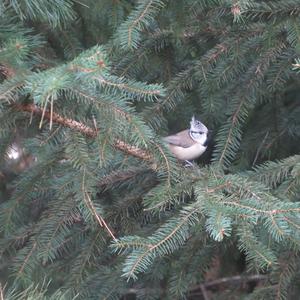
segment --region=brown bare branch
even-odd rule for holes
[[[252,282],[257,282],[264,281],[268,279],[268,275],[257,274],[255,275],[243,276],[239,275],[230,277],[225,277],[214,280],[209,281],[196,285],[190,289],[189,294],[189,296],[194,298],[197,295],[202,295],[202,297],[206,300],[210,299],[209,298],[209,294],[207,292],[207,290],[223,284],[230,285],[235,285],[243,283]],[[139,289],[131,288],[127,290],[128,295],[129,294],[136,294],[142,291]],[[144,292],[148,291],[149,293],[151,289],[143,289]],[[278,285],[274,285],[272,287],[274,288]]]
[[[201,293],[202,293],[204,300],[209,300],[210,298],[208,295],[207,291],[204,285],[205,284],[200,284]]]
[[[98,134],[98,130],[95,130],[88,126],[82,123],[69,118],[64,117],[54,112],[51,115],[51,111],[44,111],[44,119],[50,120],[54,123],[56,123],[80,132],[85,135],[91,138],[95,138]],[[146,161],[151,161],[152,157],[150,153],[146,151],[135,146],[129,144],[121,140],[114,140],[113,146],[117,149],[127,154]],[[15,108],[18,110],[32,113],[36,115],[43,116],[43,109],[33,104],[28,104],[24,105],[20,104],[15,104]]]
[[[219,285],[226,284],[235,284],[247,282],[259,281],[263,281],[267,280],[268,276],[260,274],[256,274],[254,275],[244,276],[238,275],[230,277],[226,277],[206,282],[200,284],[193,287],[190,291],[190,293],[193,293],[197,291],[197,290],[201,290],[202,292],[202,287],[209,288]]]

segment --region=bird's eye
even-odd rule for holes
[[[205,132],[200,132],[198,133],[203,134]]]

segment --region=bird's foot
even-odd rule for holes
[[[194,165],[191,161],[185,160],[185,165],[183,166],[188,167],[194,167]]]

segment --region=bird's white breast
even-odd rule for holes
[[[195,159],[201,155],[203,154],[203,153],[206,149],[206,147],[201,145],[200,143],[196,143],[190,147],[186,148],[180,147],[175,145],[169,144],[170,151],[179,159],[182,160],[191,160]]]

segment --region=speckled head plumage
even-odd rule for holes
[[[206,126],[201,122],[198,119],[197,121],[193,115],[191,122],[190,123],[190,128],[189,132],[190,136],[195,142],[200,143],[203,145],[206,143],[207,139],[208,130]]]

